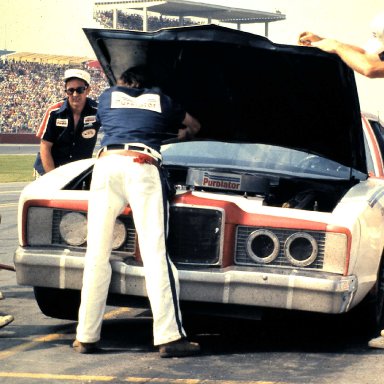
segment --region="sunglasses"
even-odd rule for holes
[[[65,89],[66,94],[71,95],[75,94],[73,93],[75,92],[79,94],[83,94],[88,87],[84,86],[80,86],[82,87],[72,88]]]

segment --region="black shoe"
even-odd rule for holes
[[[94,353],[98,350],[97,345],[97,343],[83,343],[79,341],[77,339],[73,342],[72,346],[74,350],[75,351],[82,354],[90,354]]]
[[[164,344],[161,344],[159,347],[160,356],[163,358],[176,357],[182,357],[195,355],[200,353],[200,347],[198,343],[190,342],[187,339],[184,338]]]

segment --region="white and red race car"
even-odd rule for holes
[[[171,201],[170,215],[169,254],[179,270],[182,308],[237,316],[257,314],[268,308],[339,314],[364,306],[371,331],[383,326],[384,278],[383,254],[384,246],[384,180],[381,127],[379,120],[361,114],[353,72],[337,57],[312,48],[274,44],[264,37],[212,25],[167,29],[149,33],[117,30],[85,29],[86,34],[111,84],[129,66],[145,63],[164,92],[183,103],[188,111],[202,122],[202,130],[192,142],[175,142],[168,136],[162,149],[163,164],[176,191]],[[24,189],[19,202],[19,245],[14,258],[18,284],[34,286],[36,299],[42,311],[52,317],[76,319],[82,280],[83,259],[87,243],[87,202],[94,158],[65,165],[36,180]],[[111,262],[113,273],[108,302],[128,306],[147,304],[144,274],[131,213],[128,205],[116,222]]]

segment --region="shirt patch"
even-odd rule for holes
[[[160,96],[156,94],[144,94],[137,97],[132,97],[122,92],[114,91],[111,95],[111,108],[128,108],[143,109],[161,113],[161,109]]]
[[[89,139],[94,137],[96,133],[96,130],[94,129],[87,129],[82,132],[82,137],[86,139]]]
[[[68,127],[68,119],[58,119],[60,118],[56,119],[56,126],[61,127]]]
[[[85,116],[84,119],[84,125],[87,125],[92,124],[96,122],[96,116],[94,115],[92,116]]]

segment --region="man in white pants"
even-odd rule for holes
[[[147,88],[147,76],[144,67],[137,67],[127,70],[122,74],[117,86],[108,89],[99,98],[98,118],[104,133],[101,150],[93,172],[88,213],[88,243],[85,262],[79,320],[76,339],[73,344],[75,351],[82,353],[92,353],[97,349],[111,276],[111,267],[109,262],[112,246],[113,230],[116,218],[128,204],[131,208],[136,229],[145,272],[146,286],[153,316],[154,345],[159,346],[160,356],[165,357],[194,355],[200,351],[199,345],[188,341],[182,325],[179,303],[179,286],[177,270],[169,258],[166,247],[166,239],[168,219],[168,203],[162,178],[159,169],[161,134],[173,129],[180,139],[195,135],[200,129],[199,122],[157,88]]]

